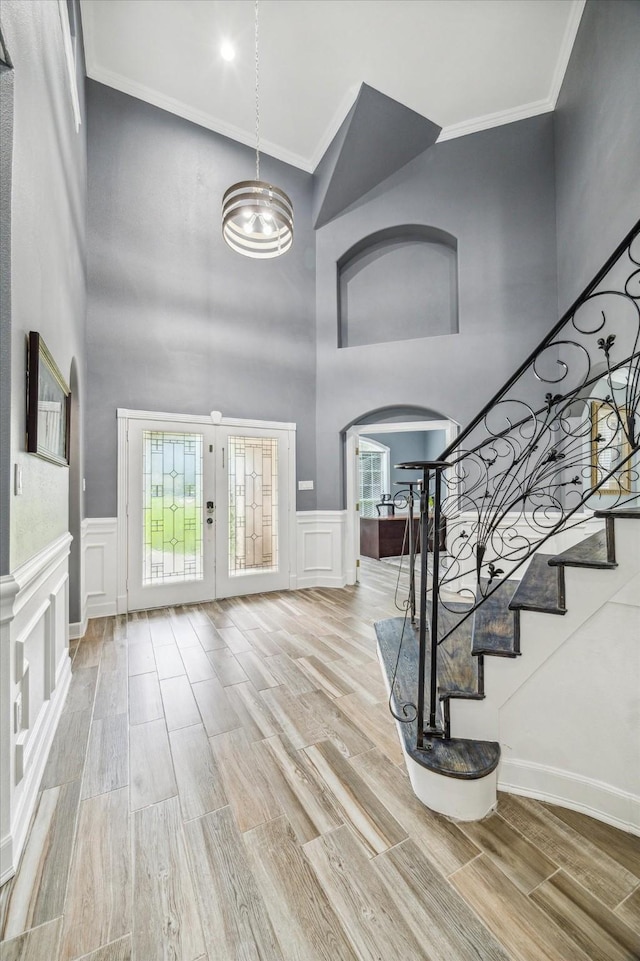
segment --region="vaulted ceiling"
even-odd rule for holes
[[[353,104],[363,82],[443,127],[440,140],[553,110],[586,0],[260,0],[260,126],[262,151],[308,171],[314,170]],[[81,0],[88,76],[246,144],[255,144],[254,45],[254,0]],[[220,53],[224,41],[236,50],[230,63]]]

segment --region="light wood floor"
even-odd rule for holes
[[[501,796],[497,813],[480,823],[459,826],[429,812],[412,796],[375,656],[372,620],[393,614],[394,568],[369,562],[359,588],[275,594],[93,621],[74,651],[72,685],[44,776],[39,801],[18,875],[2,888],[2,961],[165,961],[295,961],[499,961],[617,961],[640,958],[640,840],[570,811],[511,796]]]

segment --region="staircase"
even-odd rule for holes
[[[376,623],[379,654],[414,791],[432,809],[466,821],[482,817],[496,805],[497,772],[527,719],[513,712],[515,704],[529,705],[534,690],[544,710],[552,714],[542,682],[555,663],[565,663],[559,652],[573,643],[576,673],[585,670],[577,637],[594,615],[640,573],[640,349],[640,224],[628,235],[578,301],[502,389],[437,461],[400,465],[421,472],[421,542],[434,548],[421,554],[420,616],[397,617]],[[606,725],[606,706],[594,703],[593,724]],[[432,528],[447,532],[446,550],[441,554],[438,538],[428,536]]]

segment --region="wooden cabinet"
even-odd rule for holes
[[[407,523],[407,516],[360,518],[360,551],[362,555],[378,559],[385,557],[399,556],[403,553],[408,555],[408,530],[405,539],[405,531]],[[413,521],[414,529],[414,540],[418,538],[419,524],[419,518],[415,517]],[[444,551],[446,539],[446,531],[442,529],[440,539],[440,546]]]
[[[363,555],[377,559],[382,557],[397,556],[402,554],[403,541],[407,522],[407,518],[403,516],[394,516],[390,517],[360,518],[360,551]],[[419,522],[418,517],[413,519],[414,539],[418,536]],[[408,533],[407,531],[404,553],[408,554]]]

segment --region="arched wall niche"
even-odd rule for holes
[[[352,246],[337,262],[338,308],[338,347],[343,348],[457,333],[459,329],[458,314],[458,287],[457,238],[446,231],[428,225],[404,224],[376,231]]]

